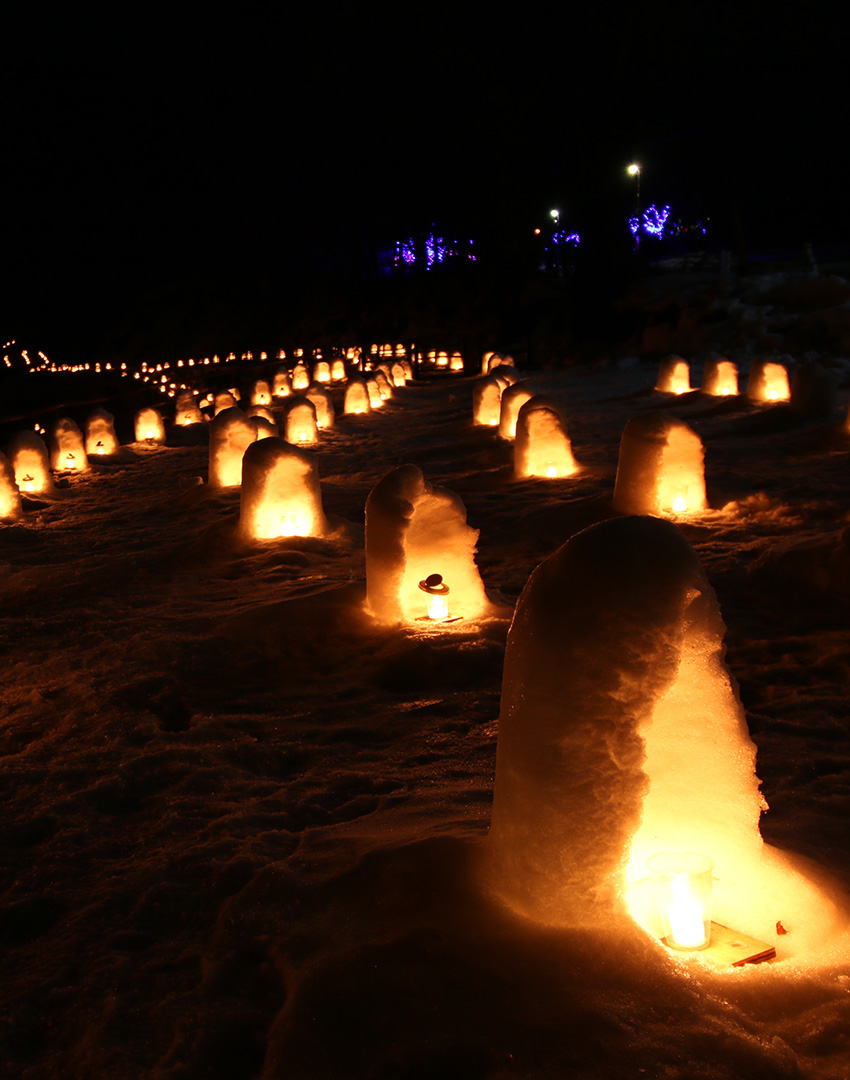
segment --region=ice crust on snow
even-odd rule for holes
[[[366,502],[366,573],[368,610],[380,621],[390,623],[415,620],[425,615],[425,595],[419,588],[419,582],[436,573],[440,574],[450,590],[449,613],[470,618],[486,614],[490,607],[475,560],[478,531],[467,525],[465,508],[459,496],[445,488],[426,482],[422,471],[416,465],[403,465],[391,471],[373,488]]]
[[[707,505],[704,475],[704,453],[701,439],[685,422],[661,412],[651,412],[632,418],[625,426],[621,440],[613,503],[614,509],[621,514],[658,515],[675,511],[677,498],[684,499],[685,506],[675,512],[694,512],[704,510]]]

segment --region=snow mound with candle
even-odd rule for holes
[[[714,918],[723,924],[773,943],[778,922],[789,932],[777,944],[778,959],[810,963],[830,961],[850,950],[847,917],[790,857],[763,844],[758,825],[764,804],[755,770],[755,753],[741,705],[724,663],[724,628],[716,598],[692,551],[674,524],[651,518],[633,517],[601,523],[574,537],[534,572],[519,602],[509,636],[504,675],[492,827],[488,845],[492,886],[512,908],[543,923],[566,926],[605,926],[631,916],[649,933],[659,933],[645,862],[659,851],[692,851],[707,854],[715,863]]]

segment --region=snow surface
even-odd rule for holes
[[[472,423],[472,379],[449,377],[403,387],[375,414],[339,417],[317,448],[325,513],[347,524],[328,537],[244,543],[238,535],[239,490],[206,487],[207,446],[133,446],[47,497],[24,500],[24,521],[0,528],[3,651],[2,752],[4,873],[0,909],[3,963],[2,1056],[6,1074],[36,1080],[70,1077],[244,1078],[843,1077],[850,1071],[850,963],[844,933],[850,872],[850,751],[847,712],[849,567],[845,388],[834,420],[805,421],[784,406],[758,407],[736,398],[654,395],[655,364],[633,363],[573,373],[523,373],[532,390],[560,400],[582,471],[569,479],[514,480],[511,443]],[[704,441],[709,510],[679,520],[716,594],[728,629],[726,663],[740,687],[768,809],[760,823],[766,842],[803,860],[836,905],[835,931],[815,966],[796,959],[721,974],[666,950],[636,925],[553,928],[515,914],[485,884],[482,862],[492,800],[507,616],[432,627],[382,627],[365,612],[363,512],[368,493],[393,465],[416,463],[431,482],[457,491],[479,536],[477,564],[492,601],[513,605],[536,566],[583,528],[610,517],[620,437],[629,418],[659,408],[688,422]]]

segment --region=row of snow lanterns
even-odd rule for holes
[[[746,394],[749,400],[759,403],[776,403],[789,401],[791,397],[787,370],[783,364],[758,357],[751,362]],[[711,396],[735,396],[739,394],[738,383],[739,374],[736,364],[723,357],[711,357],[705,363],[701,392]],[[662,360],[655,389],[659,392],[679,395],[691,392],[689,364],[679,356],[671,355]]]

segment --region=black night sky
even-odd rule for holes
[[[329,4],[308,13],[232,21],[208,18],[190,28],[148,21],[129,32],[102,25],[33,26],[7,45],[1,74],[4,109],[4,334],[32,336],[60,346],[97,338],[103,328],[190,293],[212,306],[255,289],[281,308],[323,289],[345,290],[373,269],[375,246],[434,223],[473,238],[485,265],[522,264],[532,230],[557,205],[565,225],[580,232],[594,268],[626,242],[619,224],[633,208],[634,190],[623,169],[632,158],[642,162],[642,203],[670,203],[682,215],[711,220],[711,244],[776,250],[806,242],[839,247],[848,241],[845,180],[848,170],[839,38],[817,7],[779,4],[766,14],[729,5],[651,3],[626,10],[566,7],[554,13],[526,7],[510,18],[431,5],[391,12],[375,5]]]

